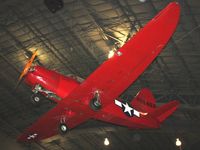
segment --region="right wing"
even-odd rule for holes
[[[143,28],[132,38],[118,50],[119,55],[115,54],[113,57],[106,61],[98,68],[79,86],[74,90],[72,92],[66,99],[74,100],[79,101],[85,104],[89,104],[91,98],[96,90],[100,91],[101,101],[103,107],[112,102],[131,84],[136,80],[159,54],[170,38],[175,30],[179,19],[180,13],[180,5],[176,2],[172,2],[156,16]]]

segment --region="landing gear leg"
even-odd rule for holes
[[[44,97],[45,97],[52,102],[56,102],[57,104],[57,100],[61,100],[61,98],[59,97],[54,93],[44,88],[39,84],[36,84],[34,88],[32,90],[33,93],[37,95],[34,95],[33,96],[33,97],[37,96],[35,97],[39,97],[34,100],[34,98],[33,99],[34,102],[37,101],[35,102],[39,101],[39,98]],[[40,94],[38,95],[36,94]]]
[[[101,107],[100,96],[98,91],[96,92],[95,93],[94,98],[90,101],[90,105],[91,109],[95,110],[93,111],[98,111]]]

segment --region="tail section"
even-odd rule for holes
[[[174,100],[172,101],[170,101],[170,102],[159,107],[155,109],[155,111],[151,113],[151,115],[154,119],[155,118],[161,123],[166,119],[176,110],[180,103],[178,102],[180,101]]]
[[[137,110],[141,112],[149,113],[154,111],[156,107],[156,102],[154,97],[151,91],[147,88],[143,88],[140,92],[139,91],[133,100],[132,99],[131,105]]]
[[[154,97],[151,91],[147,88],[143,88],[135,97],[132,101],[131,103],[132,107],[141,113],[145,114],[145,113],[159,121],[160,123],[162,122],[168,117],[176,110],[179,105],[179,102],[175,100],[163,105],[159,107],[156,107],[156,102]]]
[[[174,112],[177,108],[180,102],[176,101],[172,101],[159,107],[156,107],[155,100],[155,99],[152,93],[149,89],[145,88],[140,91],[130,103],[115,99],[114,103],[112,103],[101,109],[93,117],[93,118],[111,123],[129,127],[132,128],[138,128],[136,129],[143,128],[159,128],[161,123]]]

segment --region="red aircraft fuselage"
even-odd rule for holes
[[[176,29],[180,15],[180,5],[176,2],[172,2],[161,11],[134,36],[121,47],[114,55],[114,56],[106,61],[90,75],[87,78],[82,84],[72,78],[64,76],[54,71],[51,71],[39,66],[29,69],[36,55],[36,51],[33,55],[25,67],[19,78],[19,82],[25,74],[26,75],[25,82],[32,87],[35,94],[42,93],[48,98],[59,103],[52,109],[42,116],[19,136],[18,140],[28,142],[42,140],[53,136],[60,133],[65,134],[70,130],[85,122],[90,119],[95,119],[110,123],[135,129],[159,128],[161,123],[166,119],[178,108],[179,104],[178,100],[173,100],[161,106],[156,106],[156,102],[155,98],[150,90],[146,88],[141,89],[131,102],[118,99],[118,98],[147,68],[160,53],[167,43]],[[39,102],[39,97],[33,97],[35,102]],[[57,96],[62,100],[58,102]]]
[[[46,90],[53,92],[56,95],[60,98],[62,99],[67,96],[68,96],[70,92],[80,84],[80,83],[71,77],[68,77],[58,73],[55,71],[46,69],[40,66],[36,66],[30,70],[32,70],[33,71],[29,71],[27,74],[25,78],[25,82],[34,89],[36,85],[39,85]],[[44,95],[46,94],[44,93],[43,93]],[[51,99],[54,100],[56,99]]]

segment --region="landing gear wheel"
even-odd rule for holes
[[[67,133],[68,132],[68,128],[66,124],[62,123],[61,123],[59,127],[59,130],[62,135]]]
[[[99,102],[96,98],[93,98],[90,102],[90,106],[92,110],[97,111],[101,108],[101,104]]]
[[[39,104],[41,100],[41,95],[39,94],[35,94],[31,95],[31,102],[34,104]]]

